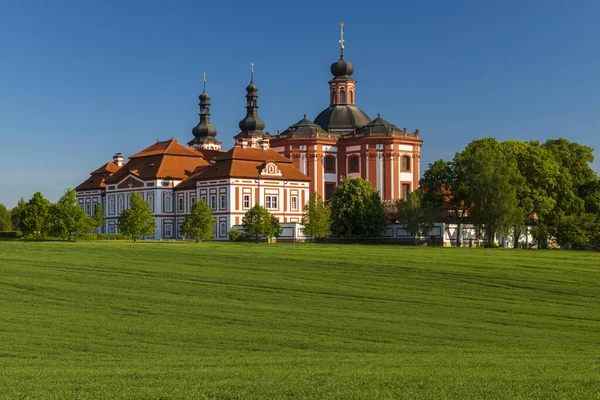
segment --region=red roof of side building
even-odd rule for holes
[[[106,180],[124,166],[119,167],[116,163],[111,161],[105,164],[91,173],[90,178],[85,181],[76,187],[75,191],[79,191],[98,190],[104,188],[106,185]]]
[[[163,142],[158,142],[147,148],[131,156],[129,162],[116,173],[107,179],[107,183],[117,183],[130,174],[138,177],[143,180],[148,180],[170,178],[178,180],[185,179],[190,176],[195,169],[200,166],[205,166],[209,164],[203,157],[203,154],[197,150],[183,146],[172,138],[171,140]]]
[[[293,166],[292,161],[283,156],[271,149],[266,150],[251,148],[244,148],[237,146],[232,149],[218,158],[210,165],[197,171],[186,180],[178,185],[176,189],[188,189],[196,187],[196,182],[205,180],[229,178],[243,178],[256,179],[260,177],[263,179],[273,179],[277,180],[284,179],[299,181],[310,181],[311,179]],[[281,172],[281,176],[260,175],[263,166],[269,161],[274,162]]]

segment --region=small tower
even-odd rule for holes
[[[258,97],[258,87],[253,83],[254,68],[254,64],[251,64],[251,81],[246,90],[247,92],[246,97],[247,101],[246,108],[247,112],[245,118],[239,122],[240,133],[234,137],[236,146],[240,146],[244,148],[261,148],[265,150],[269,149],[269,134],[264,132],[265,124],[258,115],[258,107],[257,103]]]
[[[354,67],[352,63],[344,59],[344,44],[345,42],[343,29],[344,25],[342,22],[340,25],[340,59],[332,64],[330,69],[332,74],[335,78],[328,82],[330,86],[330,106],[341,105],[355,105],[355,89],[356,81],[350,78],[354,71]]]
[[[199,98],[200,114],[199,112],[200,120],[199,124],[192,129],[194,139],[187,143],[191,147],[200,150],[219,150],[221,147],[221,141],[216,140],[217,130],[210,122],[210,97],[206,92],[206,73],[204,73],[204,89]]]

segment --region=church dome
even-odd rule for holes
[[[332,74],[336,78],[348,78],[352,75],[354,71],[354,65],[350,62],[345,60],[343,54],[342,54],[340,58],[337,62],[332,63],[330,69]]]
[[[328,107],[319,114],[313,122],[326,130],[349,130],[357,129],[366,125],[371,121],[371,118],[361,109],[353,105],[338,105],[340,104]]]

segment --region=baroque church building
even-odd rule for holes
[[[239,123],[240,132],[234,136],[234,147],[225,152],[210,119],[210,97],[206,91],[206,77],[203,93],[199,96],[200,121],[192,130],[193,138],[186,146],[173,139],[155,143],[125,160],[119,152],[113,159],[91,173],[90,177],[76,188],[79,203],[90,216],[101,203],[107,221],[100,230],[105,233],[118,233],[117,220],[119,213],[128,208],[130,195],[136,191],[149,203],[156,222],[154,239],[180,239],[179,227],[195,202],[204,201],[211,207],[216,221],[215,239],[227,241],[229,229],[239,229],[245,212],[258,203],[280,220],[283,231],[281,239],[296,240],[304,237],[300,223],[304,205],[312,193],[316,192],[327,200],[338,185],[347,177],[360,177],[370,182],[384,200],[393,200],[405,197],[417,187],[420,173],[420,150],[422,143],[418,130],[411,132],[399,129],[379,116],[373,120],[356,105],[356,82],[352,77],[355,66],[344,58],[343,31],[340,59],[331,65],[332,78],[329,82],[329,106],[312,121],[306,117],[273,136],[264,131],[265,124],[258,115],[258,89],[252,78],[246,90],[246,115]]]

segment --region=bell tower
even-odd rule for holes
[[[352,63],[344,59],[345,40],[344,39],[344,24],[340,23],[340,59],[332,64],[330,69],[332,74],[335,78],[328,82],[330,86],[330,106],[341,105],[355,105],[355,91],[356,81],[350,77],[354,71],[354,67]]]
[[[234,137],[236,146],[256,148],[261,148],[265,150],[269,149],[270,135],[264,132],[265,124],[258,115],[258,89],[253,80],[254,74],[254,65],[252,62],[251,67],[251,81],[246,90],[246,117],[239,122],[240,133]]]

